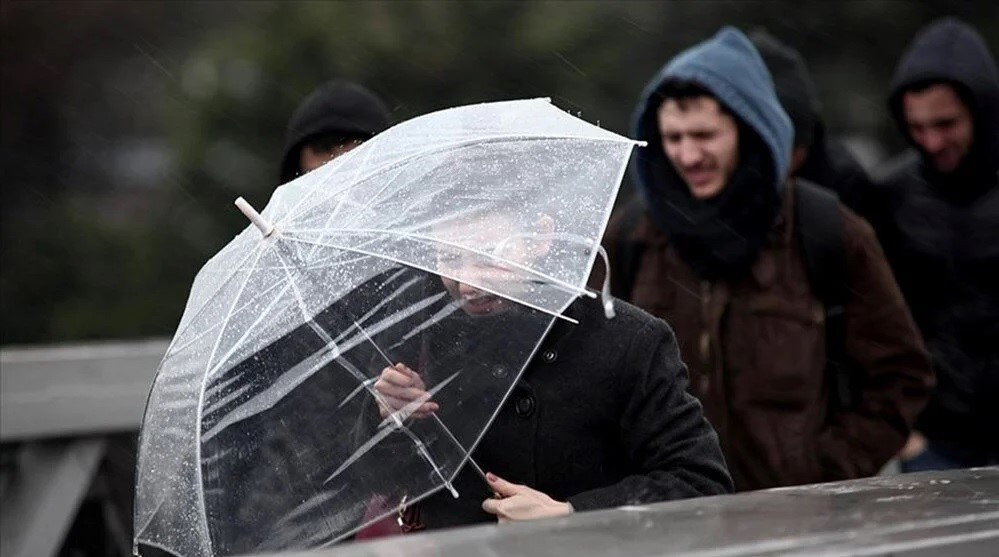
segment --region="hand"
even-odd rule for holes
[[[573,512],[573,508],[569,503],[556,501],[547,495],[524,485],[515,484],[502,479],[491,473],[487,473],[486,478],[498,498],[484,500],[482,506],[483,510],[498,517],[499,523],[555,517],[567,515]]]
[[[417,400],[426,400],[414,409],[411,416],[424,419],[439,409],[438,404],[428,400],[429,396],[424,383],[419,374],[401,363],[397,363],[395,366],[385,367],[374,387],[375,391],[380,395],[379,406],[380,416],[384,419],[394,412],[398,411]]]
[[[913,430],[904,446],[898,454],[898,458],[903,461],[907,461],[917,456],[926,450],[927,442],[925,437],[917,431]]]

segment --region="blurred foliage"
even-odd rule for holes
[[[827,124],[834,133],[865,137],[893,151],[902,146],[883,108],[886,87],[900,52],[919,28],[941,15],[957,15],[977,26],[995,52],[999,52],[999,3],[983,1],[836,1],[610,2],[134,2],[5,2],[0,5],[4,43],[2,94],[2,173],[4,177],[0,293],[3,343],[169,335],[179,319],[190,283],[199,266],[247,224],[231,203],[240,194],[261,208],[275,188],[286,120],[297,103],[315,87],[334,76],[359,81],[382,95],[397,121],[448,106],[503,99],[546,96],[563,108],[619,133],[626,133],[633,104],[646,80],[675,53],[730,23],[747,30],[761,25],[802,52],[809,63],[821,95]],[[168,165],[141,158],[146,152],[167,154]]]

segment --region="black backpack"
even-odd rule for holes
[[[841,409],[852,408],[856,402],[855,397],[856,384],[855,369],[848,359],[845,348],[845,305],[848,298],[849,280],[846,261],[843,222],[836,194],[812,183],[795,178],[796,230],[802,245],[803,257],[810,284],[824,307],[827,360],[826,375],[832,395],[830,402]],[[612,267],[616,274],[612,283],[612,294],[621,299],[629,301],[645,246],[628,240],[643,213],[642,201],[634,195],[623,208],[623,223],[615,240]]]

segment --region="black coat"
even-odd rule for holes
[[[999,421],[999,268],[999,81],[995,64],[980,37],[971,28],[953,19],[944,19],[921,33],[902,59],[894,79],[890,103],[896,118],[901,118],[900,98],[910,85],[928,80],[952,83],[972,109],[976,133],[972,151],[957,171],[947,174],[936,172],[926,158],[911,150],[887,164],[876,177],[876,206],[871,218],[902,291],[932,355],[937,377],[937,391],[916,426],[931,439],[952,444],[953,448],[966,451],[971,458],[999,457],[999,437],[995,428]]]
[[[871,212],[869,197],[873,188],[871,180],[866,171],[842,143],[827,138],[824,127],[817,124],[815,137],[806,159],[798,172],[797,176],[823,186],[837,194],[841,202],[859,215],[868,219]]]
[[[733,489],[714,430],[704,418],[700,403],[687,392],[687,370],[680,357],[675,337],[666,323],[629,304],[617,301],[617,317],[607,321],[598,302],[580,300],[566,313],[580,322],[577,326],[560,320],[543,343],[472,456],[480,466],[512,482],[525,484],[570,504],[578,511],[726,493]],[[481,510],[481,502],[491,495],[482,479],[466,466],[453,483],[461,496],[457,500],[444,491],[421,502],[420,521],[429,529],[496,520]]]
[[[619,301],[617,318],[607,321],[597,301],[579,301],[567,311],[582,324],[575,326],[558,319],[473,456],[480,465],[510,480],[531,485],[582,510],[728,492],[732,488],[715,433],[705,420],[699,403],[686,393],[687,375],[672,332],[665,323]],[[400,308],[425,307],[397,325],[404,328],[437,321],[402,343],[397,330],[370,328],[374,341],[356,344],[269,407],[202,438],[205,501],[214,549],[226,553],[258,552],[330,541],[311,537],[327,520],[361,520],[369,507],[331,511],[324,505],[308,504],[346,487],[327,479],[382,422],[373,399],[368,395],[352,396],[359,382],[347,372],[349,363],[374,378],[386,362],[372,347],[378,343],[391,359],[417,366],[425,359],[428,388],[477,354],[523,352],[512,360],[525,362],[550,321],[525,316],[525,312],[505,312],[490,318],[491,327],[470,327],[462,311],[445,312],[453,303],[437,276],[410,269],[393,268],[372,278],[315,317],[315,323],[327,331],[350,331],[352,322],[370,325],[400,314]],[[212,378],[201,429],[210,433],[249,400],[266,392],[328,344],[308,325],[301,326],[239,364]],[[479,507],[489,494],[482,479],[466,468],[453,482],[462,498],[455,500],[445,491],[419,504],[423,522],[433,528],[491,520]],[[474,374],[462,374],[445,388],[466,390],[462,400],[497,407],[504,391],[474,380]],[[364,455],[361,466],[413,452],[412,439],[396,431]],[[438,413],[460,440],[474,439],[481,429],[447,413],[460,410],[445,403]],[[431,445],[435,459],[448,467],[460,461],[450,443]],[[428,420],[414,420],[408,425],[429,442],[440,430]],[[519,335],[533,340],[528,344],[510,341]],[[357,428],[337,427],[355,419]],[[512,331],[509,335],[492,334],[495,330]]]
[[[948,191],[929,181],[918,156],[900,160],[880,181],[878,194],[884,204],[880,220],[874,223],[896,278],[931,354],[937,378],[937,387],[929,404],[915,427],[932,439],[951,443],[955,448],[970,451],[969,456],[999,456],[999,437],[995,428],[999,421],[999,272],[999,187],[994,186],[973,200],[961,202],[948,195]]]

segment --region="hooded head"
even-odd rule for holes
[[[980,184],[982,176],[994,176],[999,164],[999,75],[995,62],[979,34],[968,25],[951,17],[934,22],[919,32],[901,58],[892,80],[889,107],[894,118],[908,141],[919,150],[929,170],[935,174],[960,176],[972,179],[969,185]],[[969,126],[961,122],[965,114],[970,116]]]
[[[315,150],[333,153],[344,151],[338,146],[355,144],[366,141],[389,126],[388,110],[382,101],[373,93],[361,85],[346,81],[334,80],[326,83],[307,96],[294,111],[288,124],[280,172],[281,184],[301,175],[300,158],[304,147],[314,144]]]
[[[820,107],[818,97],[813,82],[803,59],[797,51],[763,30],[759,29],[750,34],[750,38],[760,54],[772,76],[779,101],[791,120],[794,130],[794,147],[807,149],[811,147],[819,131],[820,122],[819,117]]]
[[[712,38],[681,53],[662,68],[645,88],[634,115],[633,136],[650,144],[634,160],[637,185],[654,220],[667,234],[687,263],[702,277],[711,278],[725,276],[745,268],[756,256],[774,222],[788,171],[793,139],[792,125],[776,95],[771,77],[759,54],[746,36],[735,28],[725,27]],[[666,112],[672,109],[676,90],[703,90],[737,126],[737,161],[720,192],[707,198],[693,194],[688,184],[691,173],[682,178],[676,166],[684,164],[670,147],[669,129],[665,142],[660,130],[660,107]]]

